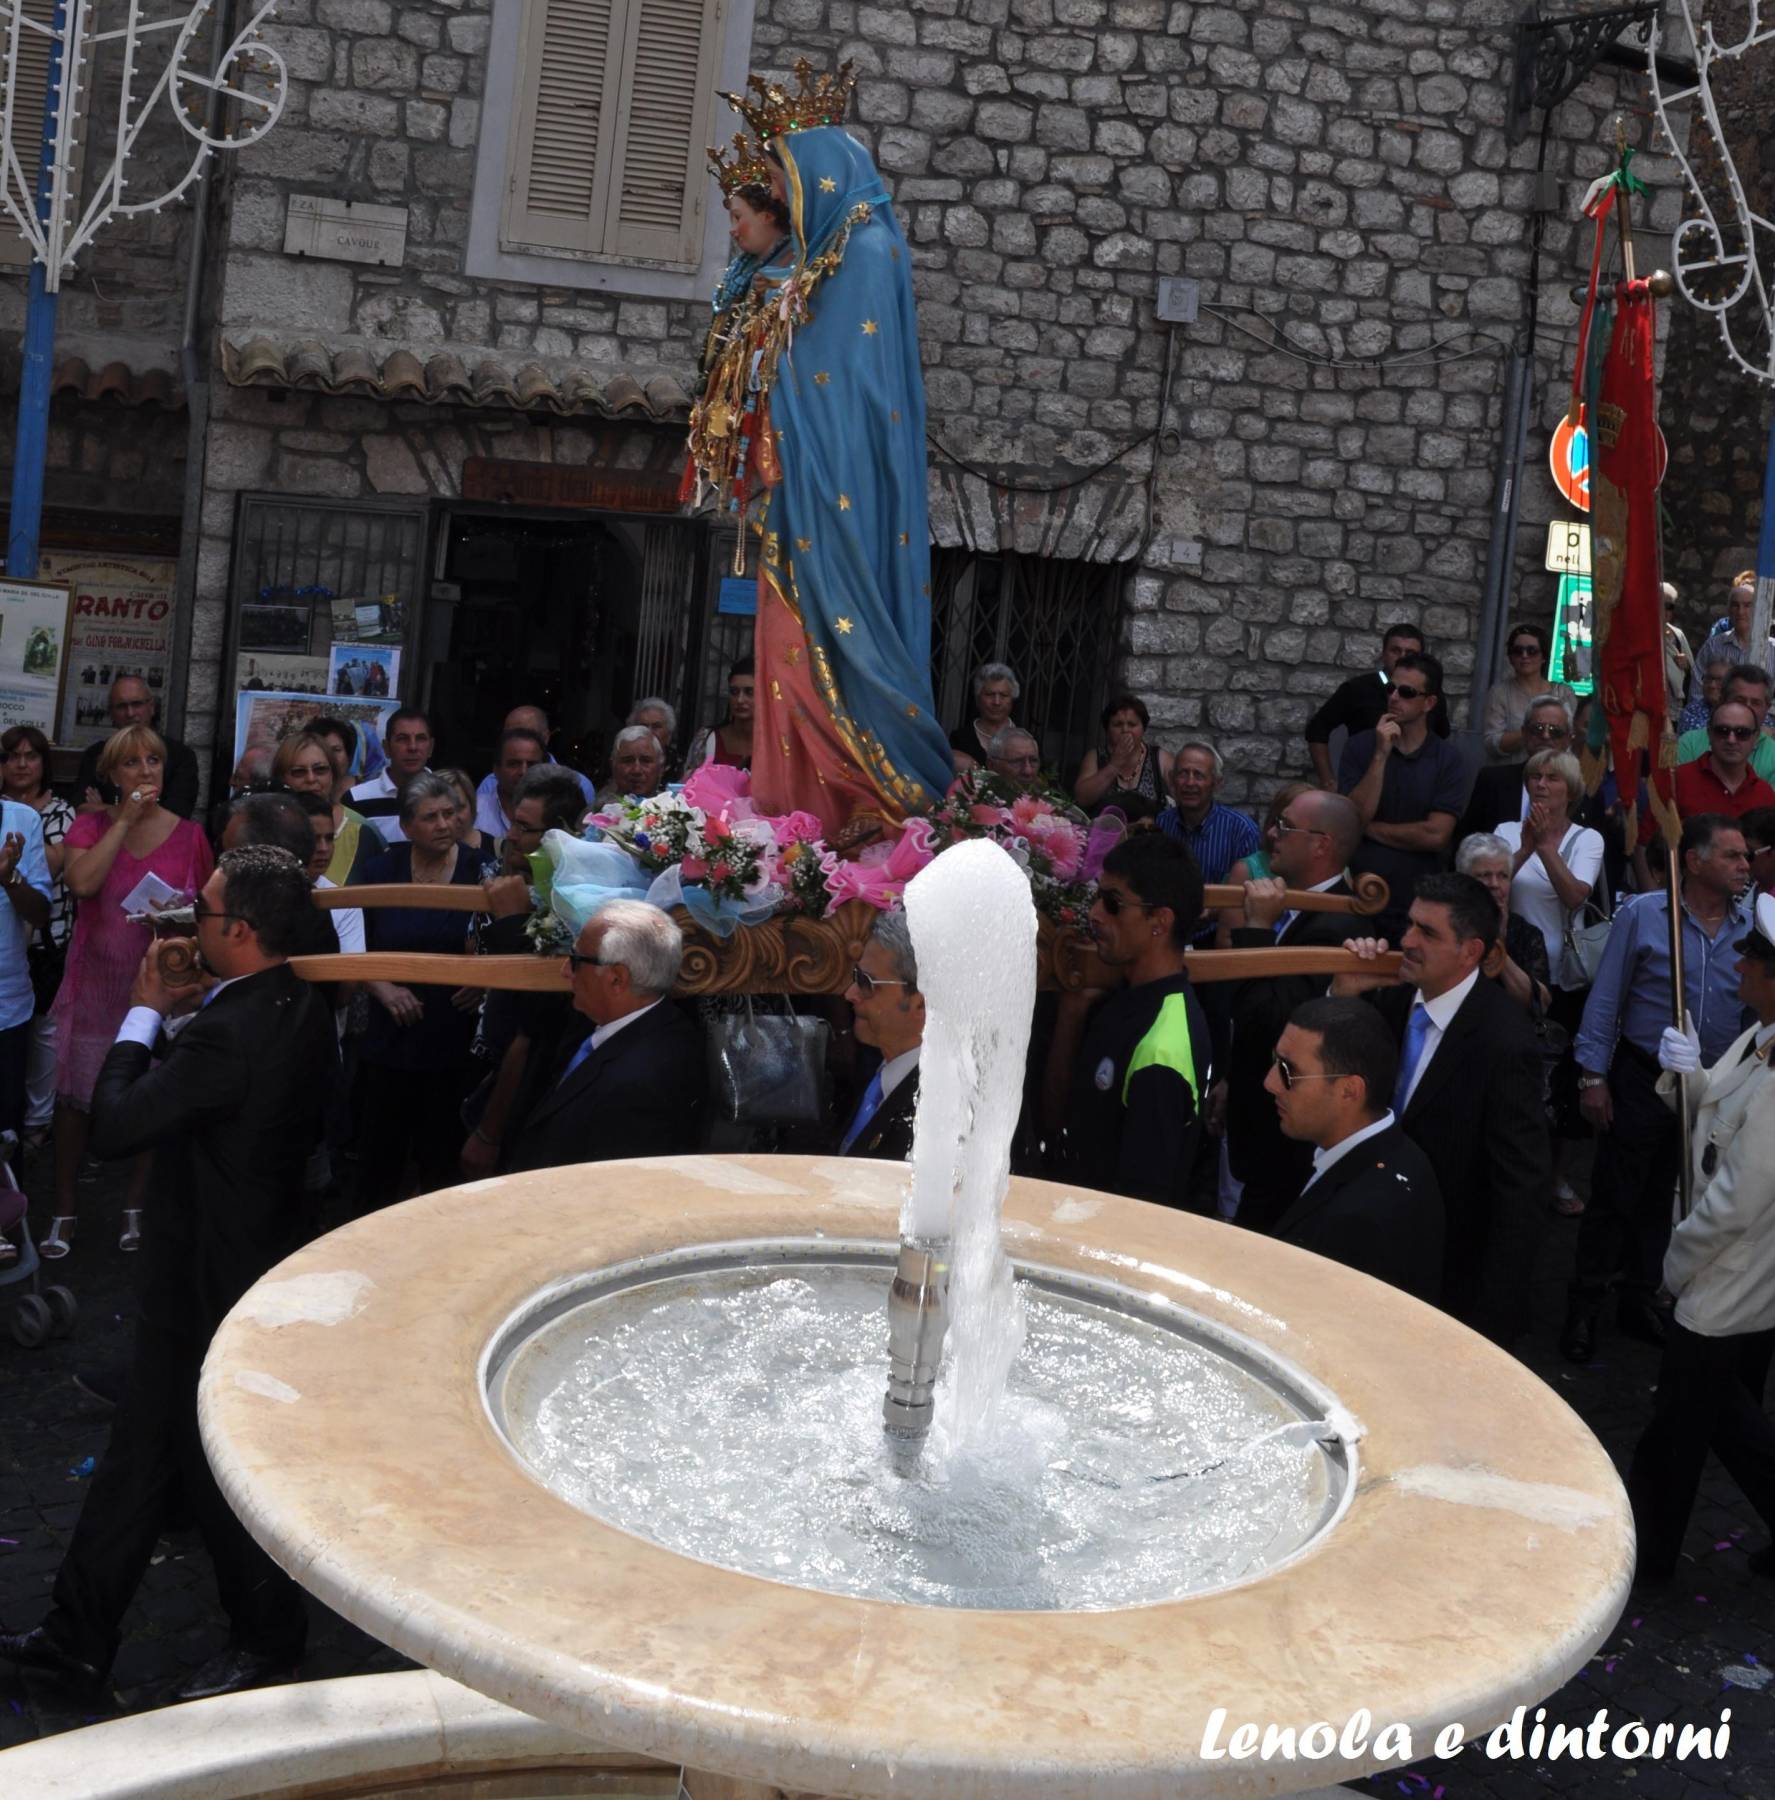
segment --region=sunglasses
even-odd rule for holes
[[[1508,654],[1512,656],[1539,655],[1539,645],[1534,642],[1521,642],[1512,644],[1508,647]]]
[[[909,984],[903,980],[875,977],[866,972],[858,965],[853,965],[851,972],[851,981],[861,995],[865,997],[871,996],[877,988],[888,986],[905,986]]]
[[[1569,726],[1544,724],[1540,725],[1524,726],[1523,736],[1548,739],[1563,738],[1569,736]]]
[[[1755,738],[1758,732],[1758,727],[1731,726],[1722,725],[1710,727],[1710,736],[1733,741],[1747,741]]]
[[[1426,698],[1428,693],[1426,689],[1395,681],[1392,685],[1392,693],[1408,700],[1416,700]]]
[[[1096,898],[1110,917],[1118,917],[1125,909],[1134,908],[1144,911],[1155,910],[1155,904],[1143,902],[1134,897],[1119,890],[1100,888]]]
[[[603,960],[598,956],[570,950],[565,956],[571,973],[576,975],[580,968],[585,966],[600,967],[621,966]]]
[[[1286,1058],[1278,1053],[1272,1051],[1271,1064],[1278,1071],[1284,1091],[1291,1091],[1297,1082],[1334,1079],[1339,1077],[1325,1073],[1314,1075],[1303,1074],[1295,1070]]]

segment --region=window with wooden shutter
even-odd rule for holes
[[[526,8],[502,248],[695,268],[700,259],[709,187],[703,156],[711,135],[723,0],[532,0]]]
[[[41,156],[43,111],[46,98],[51,45],[48,37],[21,26],[13,85],[13,108],[9,131],[13,149],[33,190]],[[9,215],[0,209],[0,265],[28,267],[33,253]],[[49,26],[54,22],[55,0],[24,0],[23,16]],[[10,44],[10,21],[0,21],[0,59],[4,59]]]

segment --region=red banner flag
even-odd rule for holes
[[[1647,781],[1655,821],[1673,850],[1681,830],[1674,799],[1676,745],[1668,714],[1664,668],[1664,623],[1656,491],[1661,470],[1656,415],[1653,300],[1646,280],[1629,280],[1618,286],[1615,322],[1605,364],[1592,448],[1593,624],[1598,687],[1629,844],[1637,842],[1636,800],[1641,779]]]

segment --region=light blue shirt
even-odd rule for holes
[[[8,896],[0,910],[0,1029],[10,1029],[28,1022],[35,1012],[35,1003],[26,955],[28,930]],[[20,834],[25,842],[17,864],[17,876],[49,901],[51,888],[41,821],[33,807],[9,800],[0,803],[0,835]]]
[[[476,825],[496,841],[506,836],[511,826],[499,798],[496,773],[490,773],[481,780],[476,789],[477,804]],[[589,809],[595,804],[595,786],[584,774],[576,770],[566,769],[580,785]],[[563,768],[551,756],[548,765]]]
[[[1593,1073],[1607,1073],[1622,1037],[1648,1056],[1656,1057],[1662,1030],[1672,1022],[1667,894],[1656,892],[1634,896],[1619,908],[1588,998],[1574,1048],[1578,1066]],[[1745,1014],[1738,992],[1736,941],[1752,929],[1749,900],[1737,900],[1711,938],[1685,906],[1683,913],[1685,1000],[1700,1038],[1702,1066],[1711,1066],[1743,1030]]]

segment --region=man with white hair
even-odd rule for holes
[[[661,696],[649,696],[635,702],[624,724],[631,726],[645,726],[653,733],[659,744],[663,761],[669,768],[677,721],[676,709]]]
[[[664,782],[664,756],[655,732],[644,724],[632,724],[619,729],[613,741],[610,760],[611,777],[597,792],[598,804],[627,797],[648,798],[658,793]]]
[[[1175,754],[1171,777],[1173,803],[1160,813],[1157,822],[1159,828],[1190,851],[1206,885],[1224,881],[1233,863],[1248,857],[1259,848],[1260,838],[1256,825],[1248,816],[1218,802],[1215,797],[1224,773],[1224,761],[1217,748],[1204,740],[1185,741]]]
[[[1029,789],[1039,781],[1041,762],[1040,746],[1032,734],[1018,726],[1007,725],[993,735],[987,747],[987,766],[991,773],[1022,789]]]
[[[509,1135],[507,1167],[515,1172],[600,1160],[661,1155],[696,1148],[700,1141],[707,1096],[705,1052],[701,1031],[669,998],[679,974],[683,947],[681,930],[665,911],[638,901],[608,901],[580,931],[567,960],[577,1021],[564,1033],[552,1063],[533,1072],[520,1123]]]

